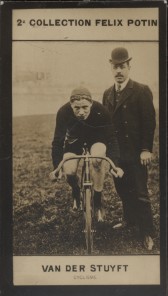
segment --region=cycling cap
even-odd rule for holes
[[[89,90],[83,87],[79,87],[79,88],[74,89],[71,94],[70,99],[71,103],[72,102],[75,100],[85,99],[89,101],[93,101],[92,100],[91,94]]]

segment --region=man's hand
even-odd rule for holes
[[[152,153],[148,151],[142,151],[140,155],[141,164],[143,165],[147,165],[151,163],[152,157]]]
[[[124,173],[122,169],[118,167],[116,167],[115,172],[113,171],[115,170],[111,169],[111,173],[117,178],[120,177],[118,178],[122,178],[124,174]]]

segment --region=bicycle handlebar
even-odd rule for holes
[[[74,156],[68,157],[64,159],[60,162],[58,166],[53,172],[53,173],[55,172],[59,173],[59,172],[63,166],[65,162],[70,161],[68,160],[81,159],[91,158],[90,159],[96,158],[101,159],[107,161],[110,165],[112,169],[111,171],[114,176],[116,177],[117,169],[115,165],[111,159],[107,157],[103,156],[99,156],[85,155],[78,155]]]

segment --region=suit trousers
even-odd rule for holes
[[[124,170],[124,175],[122,179],[114,178],[116,190],[120,197],[122,201],[123,205],[123,212],[124,218],[128,224],[133,225],[138,225],[142,236],[147,235],[152,235],[153,231],[153,219],[152,215],[151,204],[148,193],[147,182],[147,167],[142,165],[139,160],[134,163],[123,163],[125,162],[120,163],[120,167]]]

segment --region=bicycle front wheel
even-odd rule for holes
[[[91,201],[92,193],[90,188],[87,188],[85,191],[85,231],[86,245],[88,254],[91,254],[93,247],[93,239],[92,222],[92,206]]]

